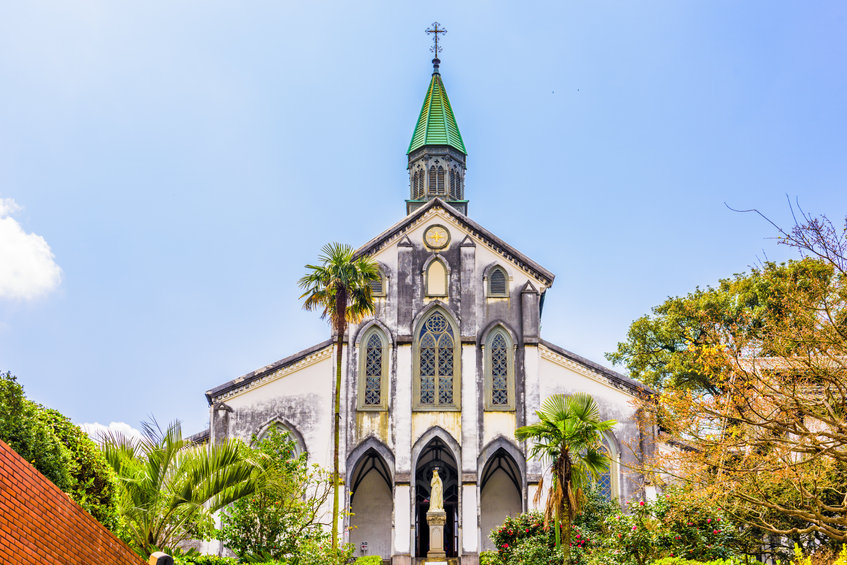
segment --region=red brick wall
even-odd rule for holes
[[[143,565],[144,561],[6,444],[0,440],[0,563],[28,565]]]

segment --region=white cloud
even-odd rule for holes
[[[59,286],[62,276],[62,270],[56,263],[50,247],[42,236],[25,232],[21,226],[11,215],[20,210],[20,206],[11,198],[0,198],[0,298],[31,300],[50,292]]]
[[[96,422],[94,423],[86,423],[80,424],[80,428],[93,440],[97,442],[106,434],[120,434],[133,440],[139,440],[144,438],[142,432],[134,428],[130,425],[124,422],[111,422],[107,426]]]

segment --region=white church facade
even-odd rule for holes
[[[376,306],[374,315],[349,328],[343,350],[341,470],[351,515],[346,519],[345,540],[354,544],[357,555],[379,555],[394,564],[410,565],[425,556],[429,540],[425,517],[433,468],[439,467],[446,514],[445,551],[464,565],[478,563],[480,551],[494,548],[487,534],[507,516],[531,509],[545,466],[526,457],[528,446],[514,440],[515,429],[536,420],[535,412],[546,397],[558,393],[587,392],[598,401],[602,418],[618,420],[608,446],[614,464],[601,483],[608,495],[626,500],[641,490],[640,480],[623,471],[651,441],[638,425],[633,400],[646,389],[637,382],[544,340],[539,331],[545,295],[555,276],[469,217],[464,185],[466,150],[443,85],[438,58],[408,151],[410,183],[405,217],[357,250],[379,264],[381,280],[373,286]],[[274,425],[288,431],[311,461],[331,470],[335,350],[331,339],[207,391],[210,408],[210,440],[234,436],[249,441]]]

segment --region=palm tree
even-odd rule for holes
[[[123,493],[120,508],[125,524],[129,544],[142,555],[165,549],[171,549],[180,542],[200,534],[212,524],[211,515],[221,508],[255,491],[260,476],[260,466],[249,458],[248,450],[242,442],[233,439],[210,445],[196,445],[183,438],[179,422],[174,422],[163,432],[155,421],[143,424],[143,439],[133,440],[121,434],[109,434],[101,438],[101,448],[108,462],[117,474]]]
[[[545,399],[541,410],[535,412],[540,422],[516,429],[515,436],[519,441],[533,440],[530,456],[550,460],[553,483],[548,495],[545,511],[545,521],[548,525],[551,517],[555,519],[555,537],[557,546],[564,547],[565,565],[569,561],[572,520],[580,510],[582,490],[590,481],[609,468],[609,458],[604,451],[602,440],[606,432],[616,424],[615,420],[600,421],[598,405],[589,394],[577,393],[572,395],[554,395]],[[565,540],[561,541],[560,526],[564,519]]]
[[[376,264],[369,257],[356,255],[352,247],[337,243],[328,243],[321,250],[320,265],[306,265],[308,272],[298,283],[303,290],[304,310],[320,310],[323,318],[328,318],[336,336],[336,369],[334,411],[334,442],[332,544],[333,550],[337,549],[339,502],[339,483],[340,407],[343,339],[349,323],[358,323],[363,317],[372,313],[374,308],[370,283],[380,278]]]

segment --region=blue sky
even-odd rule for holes
[[[161,421],[180,418],[188,432],[200,431],[208,418],[204,390],[328,338],[329,327],[314,314],[300,310],[296,281],[328,240],[359,245],[403,217],[408,185],[404,156],[431,72],[427,26],[436,19],[447,28],[441,70],[469,154],[466,187],[470,216],[558,275],[545,303],[542,333],[547,339],[597,361],[624,337],[630,322],[667,298],[712,283],[763,260],[793,258],[762,219],[724,207],[758,208],[779,224],[790,225],[786,195],[808,211],[842,219],[847,211],[847,6],[842,2],[715,1],[577,2],[162,2],[16,2],[0,1],[0,258],[0,368],[17,374],[31,398],[64,412],[76,422],[127,422],[135,426],[152,413]],[[9,264],[22,265],[12,281]]]

